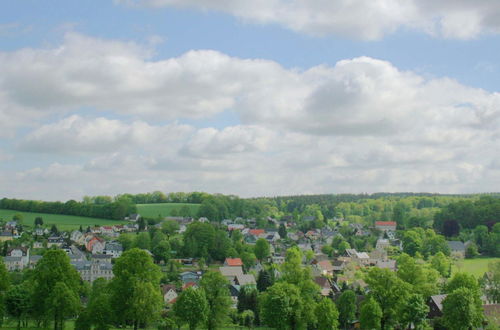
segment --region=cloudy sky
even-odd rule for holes
[[[85,195],[132,193],[152,191],[200,191],[236,194],[244,197],[312,193],[402,191],[456,193],[500,191],[500,0],[125,0],[7,0],[0,3],[0,196],[49,200],[79,199]]]

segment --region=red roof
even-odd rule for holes
[[[253,229],[249,230],[249,232],[251,235],[258,236],[265,233],[265,230],[263,229]]]
[[[375,225],[380,226],[396,226],[397,224],[396,222],[392,221],[377,221],[376,220]]]
[[[182,290],[184,290],[190,287],[197,287],[197,284],[194,282],[189,282],[185,284],[184,284],[182,288]]]
[[[239,258],[226,258],[225,263],[228,266],[243,266],[243,263],[241,259]]]

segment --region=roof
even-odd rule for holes
[[[434,302],[434,303],[441,312],[443,307],[442,304],[442,303],[447,296],[447,294],[443,294],[441,295],[435,295],[430,297],[431,301]]]
[[[328,260],[322,260],[324,261],[319,261],[318,264],[321,268],[322,269],[326,271],[331,271],[333,270],[333,266],[331,262]]]
[[[250,274],[246,275],[245,274],[241,274],[236,276],[238,284],[241,286],[248,285],[256,285],[255,277],[254,276]]]
[[[197,287],[197,284],[194,282],[189,282],[185,283],[182,287],[182,290],[184,290],[191,287],[192,288]]]
[[[241,258],[226,258],[225,263],[228,266],[243,266],[243,262],[242,262]]]
[[[226,277],[233,276],[243,275],[243,270],[241,266],[233,267],[229,267],[223,266],[225,267],[219,267],[219,270],[222,275]]]
[[[377,226],[395,226],[398,224],[394,221],[376,221],[375,224]]]
[[[315,277],[314,279],[315,283],[319,285],[322,288],[330,288],[331,286],[329,281],[328,278],[324,277]]]
[[[163,294],[165,294],[169,291],[172,290],[176,291],[176,286],[171,284],[166,284],[162,286],[162,290]]]
[[[251,229],[250,231],[249,229],[249,234],[256,236],[258,236],[265,233],[265,230],[263,229]]]
[[[449,245],[450,250],[455,251],[465,251],[465,246],[463,242],[459,241],[447,241],[448,247]]]

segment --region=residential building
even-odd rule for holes
[[[375,228],[382,231],[394,231],[396,230],[397,224],[395,221],[376,221],[375,224]]]

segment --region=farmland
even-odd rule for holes
[[[69,230],[78,229],[80,225],[85,228],[88,226],[101,225],[112,225],[126,223],[128,221],[123,221],[103,219],[86,217],[65,215],[51,214],[40,213],[24,212],[13,210],[0,209],[0,218],[6,221],[10,221],[15,214],[23,214],[23,225],[32,226],[34,225],[34,221],[36,217],[42,217],[45,226],[50,226],[54,223],[59,230]]]
[[[158,203],[154,204],[137,204],[138,215],[139,214],[143,217],[155,218],[159,216],[163,217],[168,216],[179,215],[179,213],[179,212],[183,213],[182,210],[189,210],[189,215],[194,216],[197,214],[200,204],[180,203]],[[180,214],[181,216],[186,214]]]
[[[456,261],[452,268],[452,273],[455,273],[459,271],[465,272],[473,275],[477,278],[482,277],[485,272],[486,272],[488,268],[488,264],[494,261],[500,261],[500,258],[477,258],[473,259],[465,259]]]

